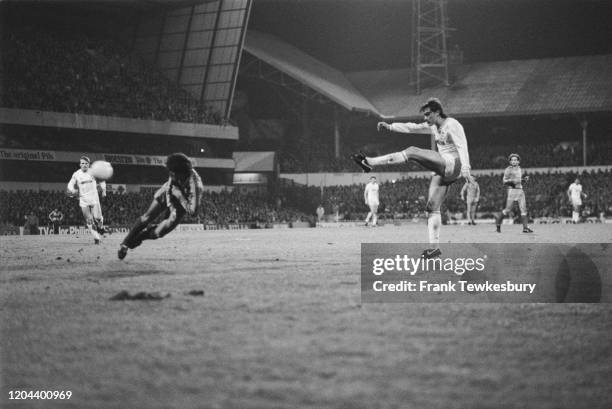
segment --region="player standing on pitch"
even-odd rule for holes
[[[106,184],[103,180],[98,184],[96,180],[88,171],[91,162],[88,156],[81,156],[80,161],[80,169],[74,172],[67,186],[68,194],[74,197],[78,191],[79,201],[79,205],[82,211],[87,227],[94,238],[94,244],[100,244],[100,235],[105,233],[103,226],[103,219],[98,192],[98,188],[104,198],[106,195]]]
[[[467,206],[467,217],[470,225],[476,225],[475,220],[475,216],[479,200],[480,194],[480,190],[479,186],[474,177],[472,180],[466,179],[465,183],[460,193],[462,200],[466,202]]]
[[[369,207],[370,211],[367,216],[365,220],[365,224],[367,227],[371,218],[372,220],[372,226],[377,226],[377,213],[379,205],[379,185],[377,182],[376,177],[372,176],[369,181],[366,185],[364,192],[364,196],[365,204]]]
[[[527,176],[522,177],[522,170],[519,165],[520,163],[520,156],[515,153],[511,153],[508,158],[510,165],[505,170],[503,178],[503,183],[507,190],[507,199],[505,208],[502,211],[496,218],[496,231],[501,234],[501,225],[503,218],[509,214],[515,202],[518,202],[520,213],[521,211],[521,219],[523,226],[523,233],[532,233],[533,231],[528,226],[528,220],[525,195],[521,184],[528,181],[529,177]]]
[[[586,198],[588,196],[582,192],[582,186],[578,177],[577,177],[573,183],[569,187],[567,192],[570,202],[572,205],[572,223],[576,224],[580,222],[580,213],[582,205],[582,198]]]
[[[414,161],[434,172],[430,184],[427,204],[429,243],[434,247],[423,251],[423,257],[430,258],[440,256],[441,252],[438,246],[441,223],[440,208],[450,185],[461,176],[471,181],[468,147],[467,140],[462,125],[456,120],[447,116],[444,112],[440,100],[431,97],[420,109],[426,122],[418,124],[414,123],[391,123],[380,122],[376,125],[378,130],[385,129],[396,132],[405,133],[411,133],[419,130],[428,129],[434,137],[439,151],[434,151],[410,146],[405,150],[377,157],[367,157],[362,153],[352,155],[352,159],[366,172],[370,172],[374,166],[402,164],[410,160]]]
[[[193,215],[197,213],[204,187],[201,178],[193,168],[191,160],[184,153],[175,153],[168,156],[166,160],[166,167],[169,173],[169,178],[160,189],[156,192],[148,209],[136,222],[122,242],[118,251],[118,259],[124,259],[129,249],[137,248],[145,240],[153,240],[163,237],[174,229],[186,214]],[[165,218],[159,223],[154,223],[155,219],[163,213]]]

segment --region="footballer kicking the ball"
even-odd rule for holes
[[[153,240],[163,237],[174,229],[186,214],[193,215],[197,213],[204,187],[201,178],[193,168],[191,161],[184,153],[174,153],[167,157],[166,164],[169,174],[169,178],[160,189],[156,192],[148,209],[136,222],[122,242],[118,251],[118,258],[123,259],[127,256],[128,249],[135,249],[145,240]],[[164,219],[158,223],[154,223],[155,219],[164,213]]]
[[[461,176],[467,180],[472,180],[467,141],[463,127],[457,120],[446,115],[440,101],[435,98],[430,98],[420,109],[426,122],[418,123],[391,123],[379,122],[377,126],[378,130],[386,129],[393,132],[408,133],[428,130],[435,139],[438,151],[422,149],[412,146],[402,151],[376,157],[366,157],[362,152],[352,155],[352,159],[368,174],[375,166],[403,164],[409,161],[415,161],[433,172],[430,184],[426,209],[428,216],[428,228],[429,242],[433,248],[425,250],[422,255],[425,258],[435,258],[441,255],[439,244],[440,229],[442,224],[440,209],[450,186]]]

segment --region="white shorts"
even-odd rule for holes
[[[102,214],[101,207],[99,203],[88,205],[84,205],[81,201],[80,206],[82,208],[89,208],[94,219],[102,219]]]
[[[377,207],[379,206],[379,202],[377,201],[371,201],[366,204],[371,208],[373,207]]]
[[[460,161],[458,157],[451,154],[444,154],[440,153],[445,162],[445,168],[444,175],[442,175],[445,182],[456,181],[454,180],[458,179],[461,173],[461,165]]]
[[[85,196],[79,198],[79,203],[80,207],[88,207],[92,206],[99,205],[99,200],[97,197],[95,198]]]
[[[579,207],[577,206],[582,206],[582,202],[581,198],[576,199],[574,198],[573,197],[571,201],[572,205],[572,206]]]

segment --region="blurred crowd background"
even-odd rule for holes
[[[204,193],[202,206],[196,216],[184,219],[186,223],[193,222],[219,225],[244,224],[265,226],[266,224],[304,222],[315,224],[315,210],[321,203],[329,220],[363,220],[368,211],[363,201],[364,184],[356,184],[349,186],[311,187],[285,182],[279,187],[274,195],[268,193],[242,192],[238,190]],[[584,201],[582,217],[612,216],[612,171],[598,171],[579,175],[563,173],[534,173],[524,186],[530,218],[549,218],[554,219],[571,216],[572,208],[568,200],[567,189],[578,175],[587,197]],[[0,223],[12,226],[23,226],[29,216],[35,214],[41,226],[49,224],[48,214],[57,207],[64,215],[63,225],[82,225],[82,215],[76,199],[68,197],[63,192],[0,191]],[[387,220],[425,218],[426,192],[430,181],[425,178],[412,178],[383,183],[380,187],[380,219]],[[129,226],[149,205],[154,188],[136,193],[109,193],[101,200],[105,224],[113,226]],[[505,206],[506,192],[499,175],[478,177],[481,192],[478,210],[481,218],[490,218]],[[462,181],[452,184],[442,210],[446,221],[465,218],[465,205],[460,196]]]

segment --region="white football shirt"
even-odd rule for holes
[[[374,182],[370,182],[368,183],[367,183],[365,188],[364,195],[367,203],[371,205],[375,205],[379,204],[379,187],[378,183]]]
[[[579,202],[581,201],[582,191],[582,185],[580,184],[572,183],[569,187],[568,191],[569,191],[571,198],[573,202]]]
[[[431,133],[434,137],[440,154],[459,158],[461,164],[462,170],[470,170],[470,163],[468,150],[467,139],[462,125],[455,118],[447,117],[439,128],[435,125],[431,126],[425,122],[419,124],[413,123],[391,123],[390,130],[397,132],[408,133],[412,133],[420,130],[429,129]]]
[[[75,184],[78,189],[79,195],[79,203],[81,207],[92,206],[99,204],[99,199],[96,179],[88,173],[80,169],[74,172],[68,184],[68,190],[72,192],[76,191]],[[105,183],[101,182],[101,187],[104,188]]]

